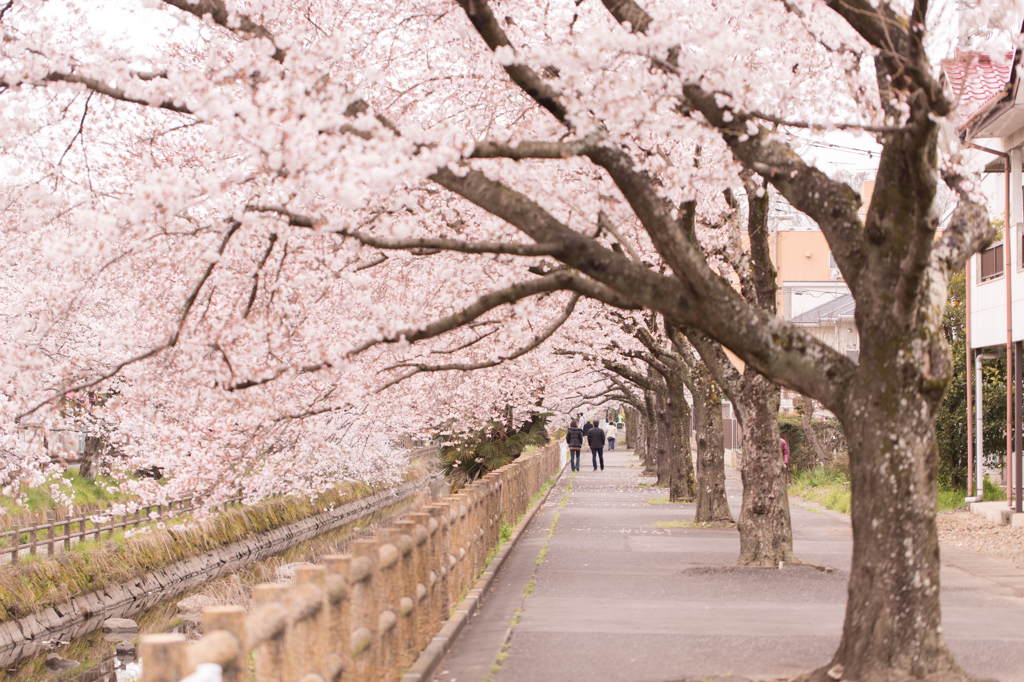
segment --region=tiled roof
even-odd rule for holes
[[[987,109],[989,105],[1002,98],[1009,82],[1014,60],[1012,52],[1007,53],[1005,63],[994,62],[989,55],[975,52],[962,52],[958,50],[954,58],[943,61],[943,69],[953,96],[958,103],[958,108],[962,121],[961,127],[970,121],[973,116]]]

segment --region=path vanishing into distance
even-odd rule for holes
[[[736,528],[658,527],[657,523],[693,520],[693,504],[665,504],[667,490],[650,486],[654,479],[640,476],[640,463],[630,450],[606,451],[606,470],[593,472],[586,452],[581,473],[564,472],[542,508],[506,560],[479,609],[430,678],[436,682],[532,682],[544,681],[656,682],[777,679],[827,664],[841,637],[852,544],[849,517],[799,500],[791,505],[796,556],[834,569],[826,572],[810,566],[785,566],[780,570],[734,567],[740,546]],[[971,674],[1013,682],[1024,682],[1024,572],[997,561],[965,550],[943,547],[941,582],[944,633],[960,664]],[[738,471],[728,470],[729,504],[738,517],[741,489]]]

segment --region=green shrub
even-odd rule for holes
[[[492,420],[487,422],[480,428],[438,436],[440,468],[448,480],[452,494],[469,483],[515,460],[530,446],[539,446],[548,443],[546,425],[552,413],[532,413],[529,419],[517,428],[509,424],[503,424]]]
[[[822,466],[812,470],[794,471],[790,492],[794,495],[819,504],[829,509],[849,514],[851,509],[851,494],[849,481],[846,472],[836,469],[827,469]],[[964,498],[967,492],[940,484],[937,494],[937,511],[949,511],[965,507]],[[994,499],[1005,499],[1005,493],[999,488],[986,480],[986,495],[991,490]]]
[[[983,501],[1001,501],[1006,500],[1006,492],[1004,488],[992,482],[986,477],[983,483]]]
[[[795,471],[812,470],[819,465],[811,444],[807,439],[803,429],[801,416],[787,416],[779,415],[778,420],[780,435],[790,448],[790,466]],[[833,419],[825,420],[816,419],[811,421],[811,426],[819,442],[832,459],[830,465],[834,468],[845,471],[848,465],[846,441],[839,422]]]

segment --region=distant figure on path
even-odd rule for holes
[[[587,437],[590,431],[593,427],[593,424],[589,420],[583,425],[582,429],[584,436]]]
[[[584,438],[584,431],[577,426],[578,423],[574,418],[571,422],[566,434],[566,441],[570,455],[570,459],[571,471],[577,472],[580,468],[580,452]]]
[[[608,421],[606,421],[603,427],[607,438],[608,450],[614,450],[617,433],[617,429],[616,425]]]
[[[780,438],[780,446],[784,464],[784,474],[787,484],[789,484],[790,480],[789,460],[790,450],[788,444],[785,439]]]
[[[598,463],[600,458],[600,469],[604,470],[603,453],[606,438],[604,430],[597,426],[593,426],[587,433],[588,445],[592,451],[593,466],[595,471],[598,469]]]

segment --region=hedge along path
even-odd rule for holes
[[[50,606],[38,605],[35,611],[18,619],[0,623],[0,663],[5,665],[41,650],[42,642],[58,632],[61,639],[77,637],[95,630],[106,617],[129,615],[153,606],[162,600],[198,586],[206,581],[276,554],[342,526],[380,515],[389,518],[419,504],[420,498],[427,494],[427,486],[444,482],[432,476],[405,484],[394,490],[385,490],[291,524],[281,525],[263,533],[244,533],[240,542],[219,546],[212,543],[194,542],[184,546],[198,548],[199,553],[177,562],[161,562],[161,567],[144,574],[125,570],[127,581],[111,582],[101,589],[52,601]],[[173,549],[198,528],[179,533],[159,534],[167,538],[166,545],[158,546],[152,555],[156,559],[162,558],[161,547]],[[81,557],[81,552],[71,552],[44,563],[24,565],[16,569],[19,573],[54,565],[60,566],[72,558]],[[258,519],[252,517],[269,504],[229,512],[248,512],[232,524],[232,529],[248,520],[255,526]],[[278,521],[299,511],[285,510],[269,519]],[[219,517],[206,523],[221,523],[225,520]],[[116,570],[102,577],[109,580]],[[108,551],[114,553],[120,548],[114,547]],[[0,571],[0,579],[9,577]],[[116,554],[106,560],[116,561]]]
[[[255,679],[312,682],[371,680],[385,682],[399,679],[402,671],[442,628],[459,601],[484,570],[488,552],[498,541],[503,520],[518,518],[527,511],[532,498],[559,469],[559,448],[555,443],[484,476],[453,495],[380,532],[376,539],[350,542],[350,554],[325,557],[320,566],[301,568],[291,588],[268,584],[254,589],[254,601],[261,606],[247,618],[242,607],[216,607],[204,610],[204,638],[189,647],[182,635],[152,635],[141,638],[142,682],[177,682],[203,664],[220,666],[224,681],[248,680],[250,651],[255,653]]]

